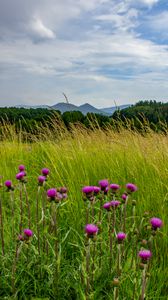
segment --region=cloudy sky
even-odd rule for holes
[[[113,106],[115,101],[118,105],[126,103],[133,103],[141,99],[154,99],[168,102],[168,0],[162,0],[40,0],[0,0],[0,105],[28,104],[32,105],[45,104],[51,105],[64,100],[63,91],[68,97],[70,102],[78,105],[88,102],[97,107]]]

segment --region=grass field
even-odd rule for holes
[[[167,299],[168,291],[167,275],[168,271],[168,227],[167,223],[168,209],[168,139],[166,135],[156,134],[151,132],[143,136],[136,132],[122,129],[118,133],[108,129],[104,131],[100,129],[86,130],[82,128],[72,129],[71,133],[63,128],[59,131],[57,127],[52,132],[47,128],[41,132],[41,138],[36,138],[31,142],[22,142],[22,134],[16,134],[11,127],[6,127],[5,138],[0,144],[0,172],[2,184],[0,194],[2,205],[3,232],[4,238],[4,253],[0,254],[0,299],[65,299],[69,300],[92,299],[120,299],[124,300],[139,299],[141,288],[141,270],[136,259],[138,253],[134,253],[137,264],[131,268],[132,253],[136,243],[138,251],[142,247],[141,240],[149,237],[148,219],[154,216],[163,219],[164,226],[159,230],[154,238],[146,291],[146,299]],[[86,185],[98,185],[98,181],[105,178],[109,179],[109,183],[118,183],[124,192],[126,183],[131,182],[138,186],[138,191],[132,196],[136,201],[136,211],[132,228],[132,206],[128,201],[127,218],[127,231],[128,237],[125,242],[124,250],[126,254],[122,264],[122,272],[118,289],[119,297],[115,294],[117,288],[113,286],[113,280],[116,276],[117,247],[114,243],[112,266],[109,270],[109,259],[106,246],[108,238],[107,230],[107,215],[103,210],[102,230],[97,237],[96,246],[91,245],[91,255],[94,260],[94,268],[90,286],[89,296],[85,296],[87,279],[85,258],[88,246],[85,242],[84,228],[86,224],[85,217],[88,203],[83,202],[81,188]],[[57,213],[58,221],[56,235],[48,231],[54,210],[49,203],[47,203],[45,219],[45,230],[40,219],[42,200],[45,194],[42,187],[37,195],[37,178],[41,171],[45,167],[50,169],[50,174],[44,189],[63,186],[68,187],[68,198],[59,205]],[[20,205],[20,185],[15,178],[20,163],[26,165],[27,179],[26,189],[31,213],[31,228],[34,234],[30,242],[21,246],[15,241],[19,231]],[[14,218],[12,215],[10,194],[4,186],[4,181],[11,179],[15,187],[14,196]],[[26,195],[23,191],[23,229],[28,227]],[[38,195],[39,201],[40,254],[38,250],[36,204]],[[138,229],[142,221],[144,225],[142,233],[137,241],[133,229]],[[95,207],[95,218],[94,223],[98,221],[99,207],[98,203]],[[100,265],[100,254],[99,247],[102,242],[102,257]],[[43,250],[44,237],[48,248]],[[19,246],[20,252],[16,260],[16,250]],[[120,231],[120,223],[117,219],[117,230]],[[149,216],[143,217],[145,212],[149,212]],[[58,248],[57,254],[55,248],[56,243]],[[146,248],[150,248],[148,242]]]

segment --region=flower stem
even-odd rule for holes
[[[28,225],[30,229],[31,226],[31,218],[30,209],[30,205],[27,191],[25,182],[23,185],[24,185],[24,190],[26,198],[26,202],[28,217]]]
[[[4,232],[3,223],[2,208],[2,201],[0,197],[0,229],[1,239],[2,253],[3,257],[5,254],[5,250],[4,247],[5,249],[4,238]]]
[[[36,219],[37,233],[38,250],[39,256],[40,254],[40,236],[39,221],[39,199],[40,189],[40,185],[38,188],[36,200]]]
[[[119,298],[119,292],[118,294],[119,290],[118,292],[118,287],[114,287],[114,300],[118,300]]]
[[[146,281],[146,275],[147,263],[145,266],[144,264],[144,268],[142,274],[142,286],[140,300],[144,300],[145,299],[145,295]]]
[[[86,283],[86,300],[89,300],[90,284],[90,239],[89,237],[86,251],[86,274],[87,278]]]
[[[23,190],[23,186],[21,182],[20,184],[20,196],[19,194],[20,200],[20,221],[19,228],[20,234],[22,234],[23,222],[23,201],[22,197],[23,195],[22,194]]]
[[[15,276],[17,264],[21,250],[24,243],[22,241],[19,247],[17,243],[16,248],[14,262],[12,268],[12,285],[13,295],[15,292]]]
[[[15,238],[15,213],[14,198],[14,192],[12,189],[10,192],[10,196],[12,211],[12,237],[14,241]]]

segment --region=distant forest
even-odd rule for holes
[[[20,130],[20,128],[28,132],[35,132],[38,127],[45,126],[47,123],[49,127],[53,120],[59,120],[63,122],[67,128],[71,128],[71,124],[76,124],[80,123],[87,127],[97,126],[103,128],[111,125],[117,127],[117,124],[121,124],[126,127],[128,126],[132,129],[144,130],[145,126],[152,129],[156,131],[167,131],[168,125],[168,103],[164,103],[153,101],[139,101],[139,102],[125,109],[121,110],[116,110],[113,115],[109,117],[98,114],[88,113],[85,117],[81,112],[77,111],[65,112],[62,114],[58,111],[41,108],[32,109],[18,108],[13,107],[11,108],[0,108],[0,123],[2,127],[6,122],[15,125],[16,129]]]

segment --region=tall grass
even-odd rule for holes
[[[43,128],[39,128],[39,136],[32,136],[32,142],[27,142],[26,133],[22,132],[16,133],[15,128],[7,124],[4,127],[3,138],[0,144],[0,153],[1,161],[0,165],[1,185],[0,196],[2,201],[5,247],[5,255],[0,257],[0,299],[86,299],[85,298],[81,282],[81,267],[82,251],[84,246],[85,204],[82,198],[81,188],[85,185],[97,185],[100,179],[107,178],[112,182],[120,184],[123,188],[126,182],[134,182],[138,187],[138,191],[135,197],[137,201],[136,212],[138,216],[143,216],[144,212],[149,212],[149,216],[157,216],[163,220],[164,226],[157,238],[156,257],[152,258],[150,278],[147,288],[147,294],[146,299],[167,299],[168,291],[167,277],[168,267],[168,238],[167,233],[168,227],[167,223],[168,207],[168,142],[167,135],[157,134],[149,131],[143,135],[137,132],[117,126],[117,132],[108,127],[104,130],[98,128],[88,130],[81,126],[73,127],[68,131],[61,123],[52,123]],[[5,192],[4,181],[8,179],[12,179],[16,186],[15,197],[16,216],[19,212],[17,183],[15,179],[17,168],[20,163],[26,164],[28,182],[27,187],[33,222],[31,229],[36,232],[36,221],[37,177],[43,167],[49,168],[51,173],[47,182],[47,187],[67,186],[69,191],[68,199],[59,210],[59,241],[60,245],[59,256],[59,277],[57,283],[59,291],[56,298],[53,290],[54,265],[51,240],[51,251],[48,256],[38,256],[37,235],[33,237],[30,250],[25,248],[18,262],[15,278],[16,284],[14,294],[11,285],[11,267],[15,253],[10,235],[12,224],[10,209],[10,199],[9,194]],[[95,279],[92,299],[113,299],[113,279],[106,270],[100,269]],[[120,287],[120,299],[132,299],[133,285],[134,279],[130,270],[127,270]],[[130,244],[130,257],[132,244]]]

